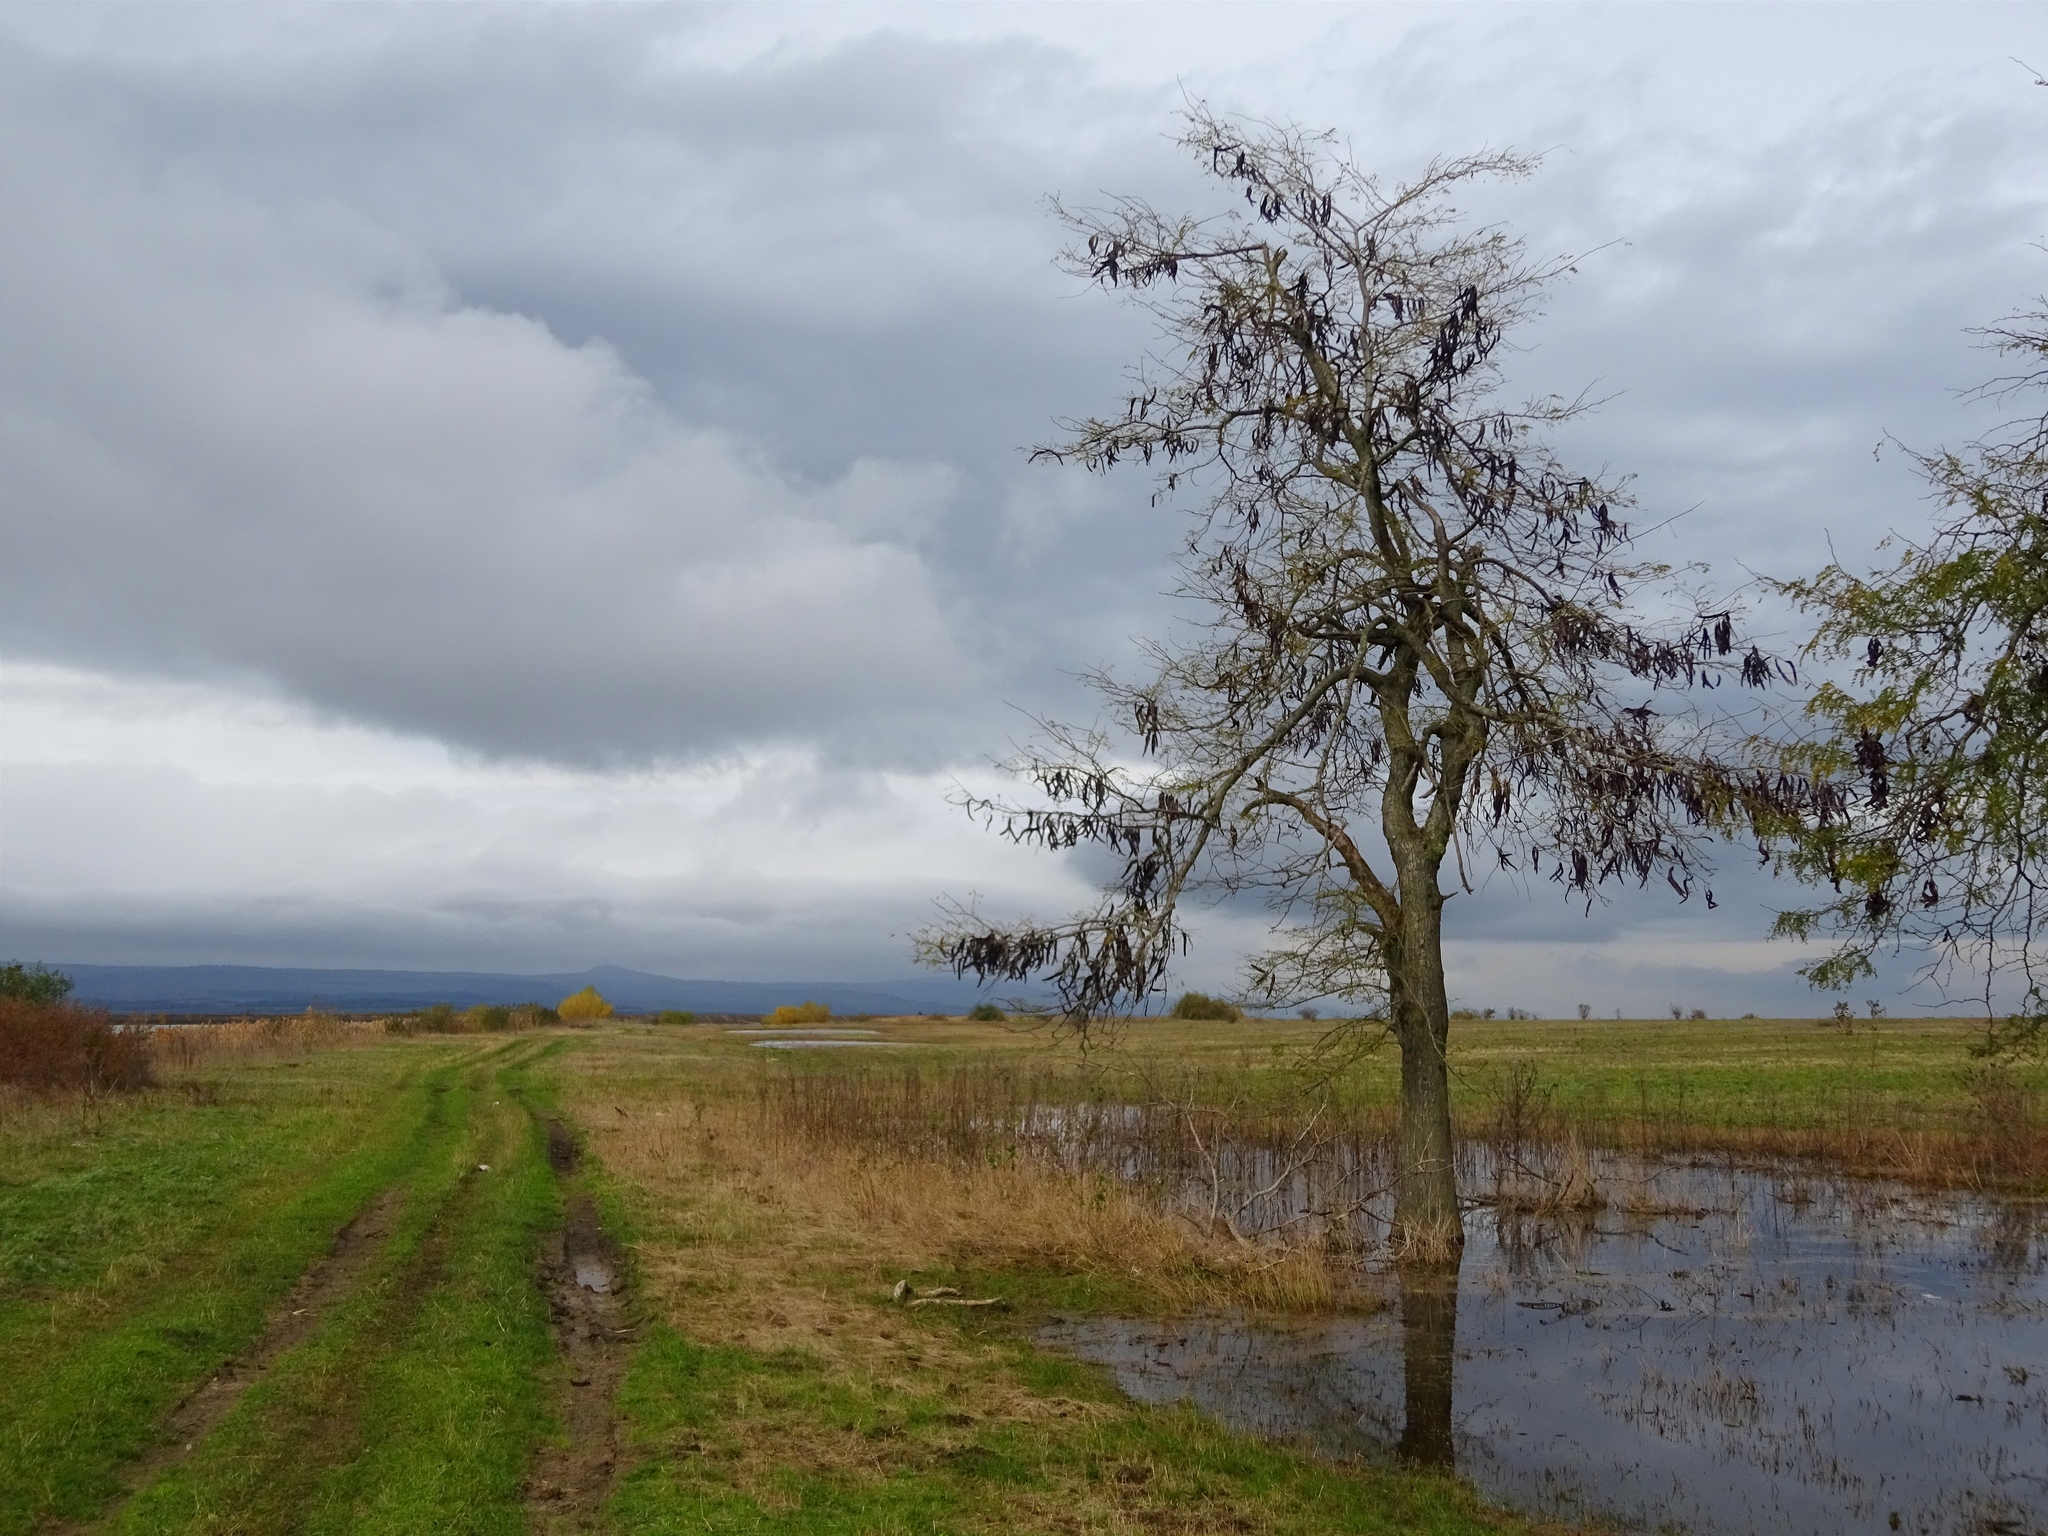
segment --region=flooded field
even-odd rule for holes
[[[896,1043],[879,1039],[879,1032],[871,1029],[817,1026],[792,1026],[786,1027],[737,1028],[730,1031],[737,1037],[748,1039],[755,1048],[785,1050],[858,1047],[894,1047]]]
[[[1502,1502],[1560,1519],[1609,1518],[1630,1529],[1736,1536],[1894,1531],[2015,1536],[2048,1534],[2048,1205],[1911,1192],[1902,1187],[1705,1162],[1650,1165],[1596,1153],[1583,1170],[1606,1196],[1551,1215],[1475,1209],[1456,1283],[1409,1283],[1392,1311],[1309,1323],[1065,1321],[1046,1331],[1046,1342],[1111,1368],[1127,1392],[1145,1402],[1190,1401],[1227,1423],[1352,1458],[1398,1457],[1453,1467]],[[1500,1169],[1473,1168],[1468,1188],[1505,1188]]]

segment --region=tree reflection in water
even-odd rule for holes
[[[1452,1414],[1458,1304],[1458,1268],[1453,1266],[1405,1266],[1400,1273],[1404,1382],[1403,1428],[1397,1448],[1402,1458],[1418,1465],[1449,1470],[1456,1466]]]
[[[1492,1498],[1546,1518],[1711,1536],[1850,1535],[1893,1528],[1945,1536],[2000,1530],[2041,1534],[2048,1459],[2048,1203],[1929,1192],[1784,1168],[1701,1161],[1643,1164],[1609,1153],[1593,1164],[1604,1186],[1627,1195],[1601,1212],[1544,1217],[1504,1211],[1473,1224],[1459,1274],[1448,1267],[1391,1266],[1386,1310],[1307,1318],[1077,1319],[1047,1330],[1046,1341],[1113,1368],[1122,1387],[1143,1402],[1189,1401],[1228,1424],[1333,1456],[1454,1470]]]

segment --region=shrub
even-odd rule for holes
[[[1243,1019],[1242,1011],[1233,1004],[1198,992],[1189,991],[1184,993],[1171,1010],[1171,1017],[1192,1020],[1217,1020],[1234,1022]]]
[[[463,1022],[468,1028],[483,1032],[499,1032],[512,1027],[512,1010],[509,1006],[494,1004],[479,1004],[467,1010],[463,1017]]]
[[[554,1008],[543,1004],[530,1002],[515,1006],[512,1010],[512,1027],[516,1029],[538,1028],[559,1023],[559,1015]]]
[[[429,1006],[416,1015],[415,1028],[420,1031],[434,1033],[456,1033],[460,1026],[459,1016],[451,1003],[439,1002]]]
[[[1007,1017],[1005,1011],[991,1002],[983,1002],[971,1009],[966,1016],[969,1020],[977,1022],[1003,1022]]]
[[[666,1025],[691,1025],[697,1022],[695,1012],[678,1010],[662,1010],[657,1017],[657,1022]]]
[[[579,992],[562,1000],[556,1010],[559,1018],[565,1021],[585,1021],[611,1018],[614,1014],[613,1006],[600,995],[594,986],[588,986]]]
[[[105,1010],[74,1007],[59,1000],[44,1001],[16,996],[0,996],[0,1080],[39,1093],[79,1091],[91,1094],[142,1089],[152,1084],[148,1027],[119,1027]]]
[[[74,984],[71,978],[41,963],[25,965],[16,960],[0,966],[0,998],[12,999],[41,1004],[61,1003],[73,989]]]
[[[811,1001],[807,1001],[800,1005],[787,1005],[779,1006],[766,1016],[765,1022],[771,1026],[813,1024],[827,1022],[833,1017],[828,1005]]]

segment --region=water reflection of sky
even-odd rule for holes
[[[1606,1515],[1643,1530],[1674,1526],[1697,1533],[2048,1533],[2048,1207],[1913,1193],[1895,1187],[1699,1165],[1644,1170],[1610,1162],[1601,1171],[1606,1187],[1630,1193],[1594,1216],[1562,1220],[1473,1214],[1455,1309],[1439,1305],[1440,1323],[1411,1295],[1406,1329],[1398,1313],[1285,1326],[1085,1320],[1054,1327],[1051,1341],[1114,1368],[1125,1389],[1142,1401],[1190,1400],[1228,1422],[1339,1454],[1384,1457],[1397,1442],[1429,1444],[1427,1416],[1444,1412],[1458,1470],[1499,1500],[1560,1518]],[[1449,1348],[1452,1390],[1434,1407],[1418,1353]]]

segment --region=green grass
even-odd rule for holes
[[[83,1518],[118,1490],[117,1466],[151,1444],[159,1417],[257,1335],[269,1311],[348,1219],[411,1158],[430,1131],[437,1083],[451,1070],[447,1048],[429,1053],[331,1053],[292,1073],[276,1068],[233,1071],[199,1104],[169,1093],[36,1135],[7,1134],[5,1186],[0,1186],[0,1258],[9,1282],[0,1309],[0,1374],[10,1385],[0,1400],[0,1532],[26,1531],[46,1517]]]
[[[540,1092],[519,1067],[546,1052],[539,1042],[420,1041],[243,1066],[212,1074],[201,1092],[169,1090],[86,1117],[31,1113],[0,1133],[8,1155],[0,1199],[0,1265],[8,1280],[0,1323],[0,1533],[103,1517],[122,1531],[524,1531],[521,1485],[535,1443],[552,1430],[553,1339],[533,1267],[539,1238],[560,1219],[559,1196],[528,1101]],[[363,1281],[330,1308],[310,1338],[275,1363],[203,1442],[123,1504],[123,1466],[156,1445],[165,1413],[259,1335],[270,1312],[351,1217],[388,1187],[401,1192],[393,1226]]]
[[[137,1099],[94,1108],[14,1108],[0,1131],[0,1536],[63,1524],[121,1532],[510,1533],[532,1528],[522,1489],[537,1449],[560,1431],[553,1412],[561,1374],[535,1261],[540,1241],[562,1219],[564,1184],[548,1167],[543,1123],[569,1101],[592,1116],[595,1149],[628,1127],[687,1124],[692,1097],[743,1096],[762,1073],[994,1062],[1111,1098],[1164,1071],[1209,1093],[1280,1105],[1319,1028],[1295,1022],[1141,1024],[1087,1060],[997,1028],[926,1022],[879,1025],[914,1048],[882,1058],[773,1056],[711,1030],[617,1026],[571,1035],[417,1039],[290,1054],[198,1071]],[[1134,1311],[1143,1287],[1115,1273],[959,1261],[909,1278],[1005,1296],[1007,1313],[905,1312],[881,1301],[895,1256],[777,1244],[773,1191],[726,1187],[717,1220],[684,1219],[688,1193],[658,1196],[590,1157],[578,1174],[642,1277],[643,1329],[617,1407],[627,1458],[602,1523],[615,1532],[1325,1531],[1457,1533],[1522,1529],[1452,1480],[1346,1466],[1227,1431],[1190,1412],[1125,1403],[1102,1373],[1035,1349],[1031,1331],[1047,1314]],[[1858,1115],[1960,1127],[1973,1116],[1968,1025],[1894,1020],[1849,1037],[1805,1022],[1476,1022],[1454,1027],[1454,1071],[1462,1116],[1483,1119],[1513,1065],[1533,1061],[1553,1102],[1587,1125],[1688,1124],[1705,1133],[1835,1124]],[[387,1234],[311,1329],[187,1452],[138,1477],[176,1403],[260,1338],[267,1319],[349,1219],[385,1190],[397,1191]],[[744,1285],[770,1273],[799,1318],[778,1334],[749,1329]],[[1392,1051],[1353,1066],[1343,1092],[1356,1105],[1392,1102]],[[817,1342],[804,1319],[829,1319],[846,1347]]]
[[[1453,1025],[1453,1064],[1458,1095],[1468,1109],[1481,1109],[1495,1093],[1503,1067],[1518,1059],[1534,1063],[1561,1106],[1620,1127],[1641,1119],[1675,1121],[1706,1131],[1823,1128],[1871,1108],[1902,1113],[1925,1125],[1966,1125],[1977,1107],[1971,1091],[1972,1045],[1981,1035],[1981,1023],[1959,1020],[1862,1020],[1852,1035],[1809,1020],[1597,1021],[1463,1022]],[[1392,1096],[1395,1069],[1389,1064],[1369,1069],[1373,1090]]]
[[[520,1485],[533,1444],[552,1426],[544,1380],[554,1357],[546,1306],[532,1279],[538,1237],[560,1216],[558,1198],[536,1125],[507,1084],[532,1047],[515,1044],[465,1068],[438,1094],[435,1134],[407,1176],[403,1215],[369,1279],[335,1308],[310,1340],[250,1391],[194,1455],[148,1487],[123,1510],[114,1528],[121,1531],[514,1532],[526,1528]]]
[[[1970,1052],[1984,1034],[1981,1018],[1857,1020],[1853,1034],[1816,1020],[1458,1020],[1450,1028],[1453,1110],[1470,1125],[1492,1114],[1505,1073],[1518,1063],[1532,1064],[1555,1105],[1584,1126],[1623,1139],[1643,1124],[1690,1127],[1702,1133],[1826,1129],[1873,1116],[1910,1128],[1970,1132],[1983,1116],[1976,1090],[1984,1066]],[[1086,1052],[999,1027],[903,1020],[888,1027],[889,1037],[920,1048],[891,1053],[889,1064],[944,1065],[982,1060],[1070,1077],[1101,1098],[1117,1098],[1162,1085],[1210,1102],[1227,1097],[1251,1106],[1279,1103],[1299,1090],[1298,1066],[1311,1058],[1331,1024],[1257,1019],[1231,1024],[1160,1018],[1114,1025]],[[1399,1097],[1399,1056],[1394,1044],[1382,1041],[1340,1074],[1341,1098],[1351,1105],[1392,1109]],[[850,1061],[817,1057],[774,1062],[776,1070],[827,1072],[878,1068],[873,1060]],[[747,1054],[728,1044],[721,1053],[704,1046],[709,1072],[737,1077],[769,1069],[767,1064],[716,1059]],[[2017,1067],[2013,1077],[2036,1095],[2048,1093],[2048,1062]]]
[[[1130,1520],[1133,1528],[1216,1531],[1411,1533],[1432,1536],[1501,1531],[1505,1522],[1450,1479],[1343,1468],[1220,1429],[1187,1409],[1128,1409],[1093,1370],[1016,1346],[1009,1356],[1018,1384],[1052,1401],[1101,1407],[1035,1423],[977,1424],[958,1411],[941,1383],[921,1392],[897,1382],[832,1371],[797,1348],[772,1354],[702,1346],[662,1328],[639,1353],[620,1402],[641,1460],[612,1501],[612,1528],[641,1533],[754,1532],[812,1536],[1099,1528],[1098,1521]],[[748,1450],[766,1437],[787,1452],[763,1468]]]

